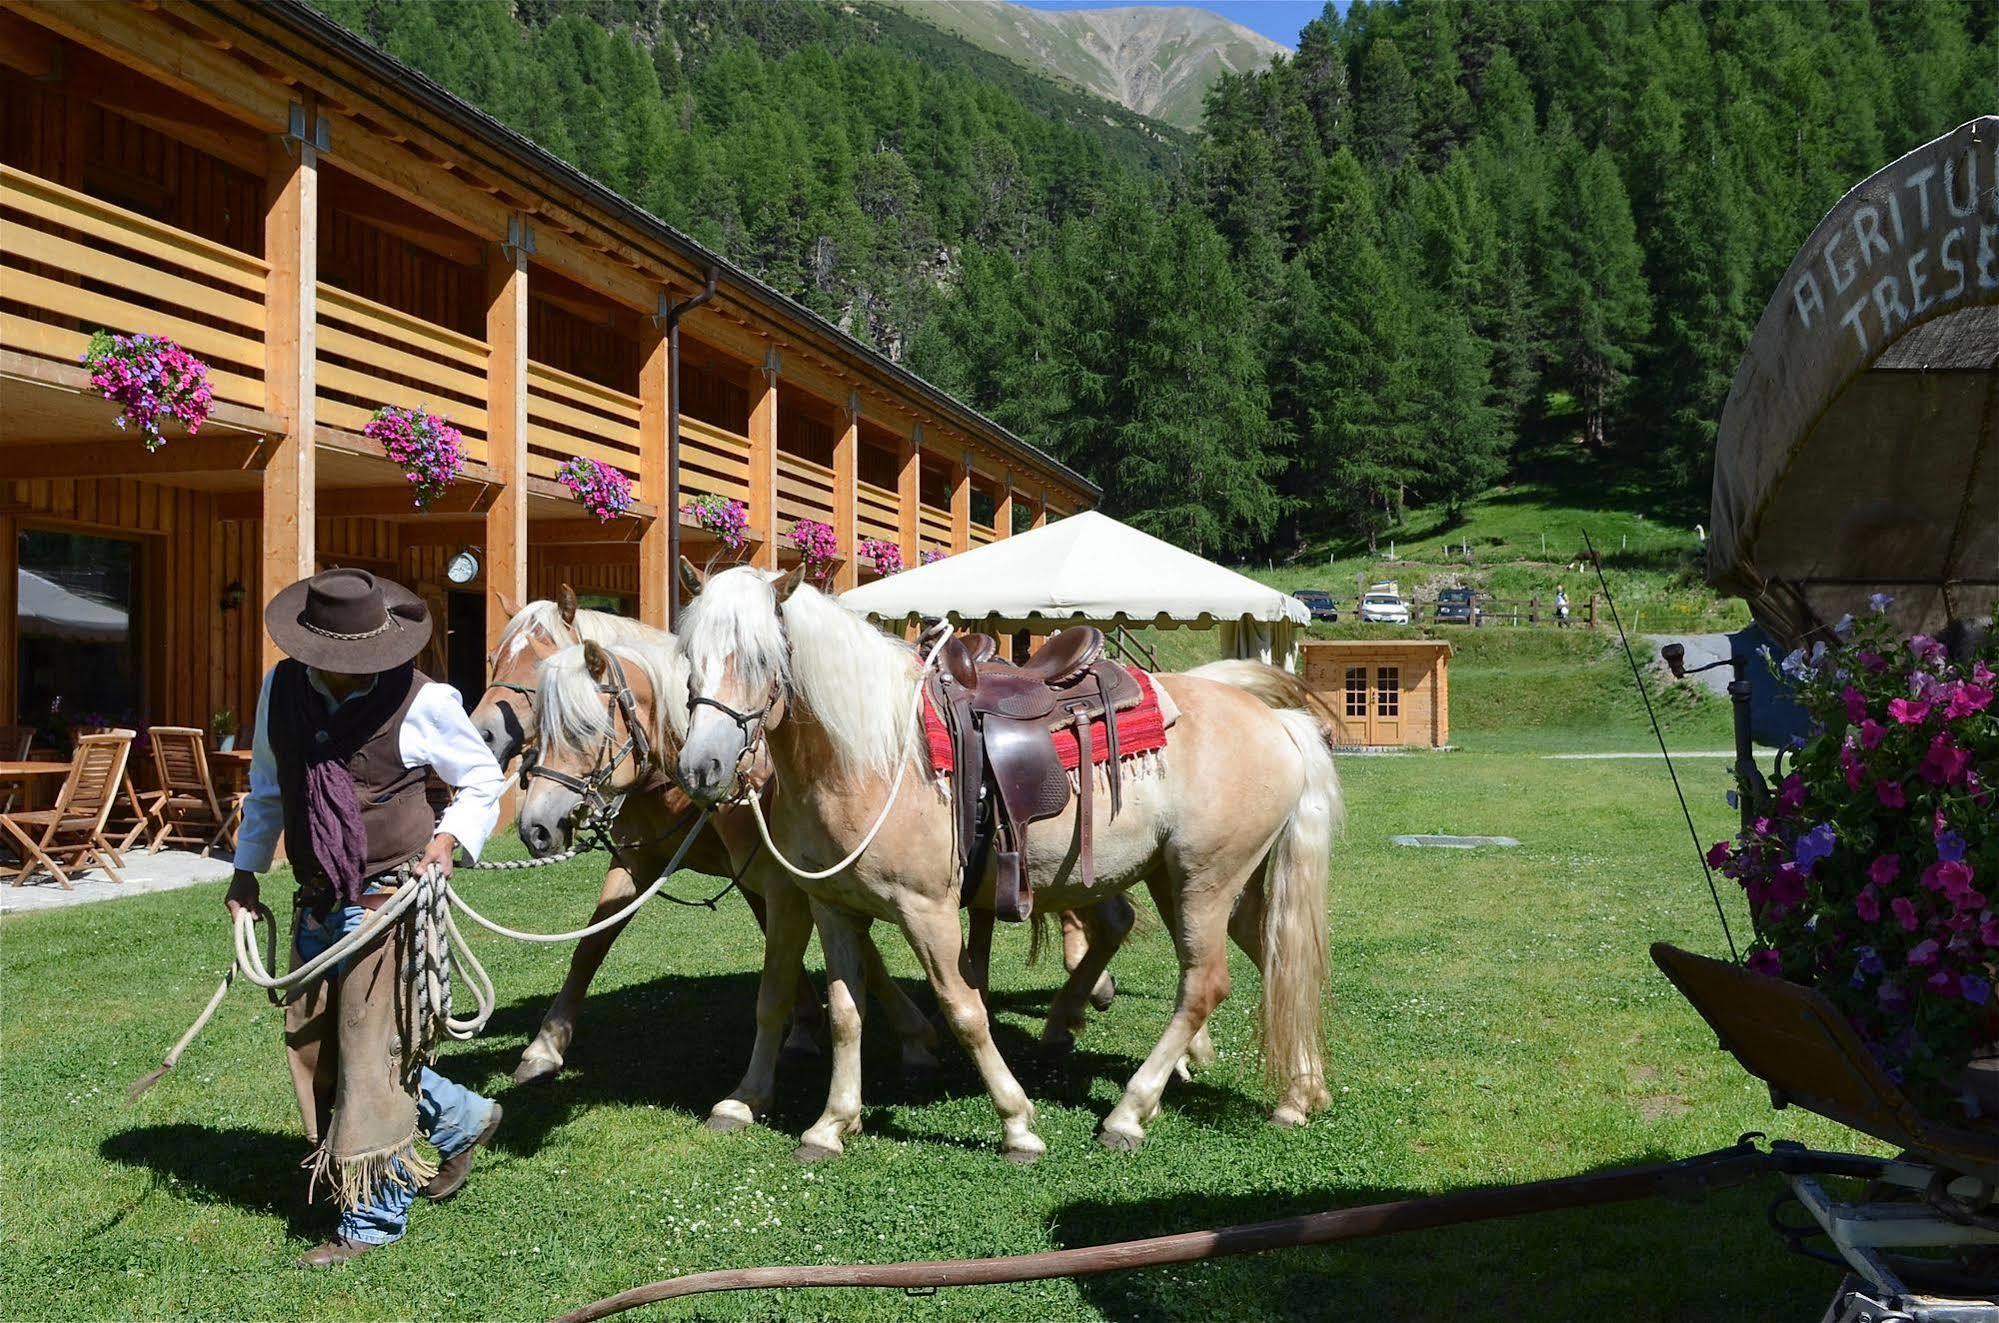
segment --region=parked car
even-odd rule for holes
[[[1336,601],[1328,591],[1316,589],[1302,589],[1294,592],[1293,596],[1308,607],[1312,621],[1337,621],[1339,617]]]
[[[1408,625],[1412,620],[1409,603],[1400,594],[1396,584],[1387,583],[1372,585],[1361,597],[1359,615],[1362,622]]]
[[[1439,623],[1471,624],[1476,622],[1478,611],[1473,590],[1465,587],[1449,587],[1439,591],[1433,619]]]

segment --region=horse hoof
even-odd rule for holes
[[[1133,1152],[1138,1150],[1144,1142],[1144,1136],[1140,1134],[1134,1135],[1106,1128],[1099,1133],[1098,1138],[1099,1143],[1108,1150],[1119,1152]]]
[[[1092,1006],[1099,1011],[1108,1011],[1117,994],[1117,984],[1114,976],[1107,973],[1092,990],[1089,999]]]
[[[1034,1165],[1043,1155],[1043,1151],[1030,1149],[1016,1148],[1004,1149],[1002,1155],[1006,1161],[1014,1165],[1023,1167]]]
[[[713,1133],[726,1134],[739,1132],[748,1128],[754,1123],[750,1120],[740,1116],[723,1113],[711,1113],[703,1122],[704,1128]]]
[[[825,1147],[815,1143],[806,1142],[798,1145],[792,1153],[793,1160],[801,1164],[812,1164],[840,1156],[841,1151]]]
[[[1270,1118],[1271,1125],[1281,1129],[1292,1129],[1302,1127],[1307,1124],[1308,1118],[1293,1106],[1286,1104],[1275,1109]]]
[[[511,1078],[514,1085],[519,1086],[552,1081],[561,1069],[561,1062],[538,1058],[524,1058],[518,1065]]]

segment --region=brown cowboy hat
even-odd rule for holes
[[[289,657],[320,670],[344,674],[371,674],[394,668],[416,657],[433,633],[429,611],[420,598],[402,586],[359,569],[339,567],[292,584],[276,594],[265,609],[265,625],[272,638]]]

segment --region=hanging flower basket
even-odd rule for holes
[[[800,553],[808,578],[816,582],[824,582],[840,553],[837,539],[831,526],[823,522],[810,519],[800,519],[794,523],[789,533],[790,542]]]
[[[1999,777],[1999,711],[1994,699],[1999,633],[1988,638],[1976,655],[1959,661],[1926,635],[1901,640],[1879,614],[1859,623],[1841,621],[1836,644],[1793,653],[1780,664],[1814,723],[1767,809],[1734,841],[1716,843],[1709,862],[1743,887],[1759,933],[1746,963],[1751,969],[1817,988],[1839,1007],[1885,1068],[1919,1103],[1941,1111],[1976,1108],[1957,1083],[1964,1066],[1999,1038],[1992,983],[1999,963],[1999,822],[1993,780]]]
[[[885,577],[901,572],[905,568],[899,544],[884,540],[869,538],[861,540],[858,546],[859,555],[872,566],[877,575]]]
[[[93,334],[80,360],[91,372],[91,385],[106,398],[122,406],[115,425],[136,427],[148,452],[157,451],[167,440],[160,430],[163,422],[176,421],[191,435],[197,433],[210,415],[212,400],[206,364],[172,340],[149,334],[117,335],[101,330]]]
[[[702,495],[693,498],[681,508],[682,514],[692,518],[698,526],[713,534],[723,546],[734,552],[742,551],[748,542],[747,507],[744,501],[712,495]]]
[[[948,557],[949,553],[935,548],[921,550],[919,558],[922,565],[930,565]]]
[[[390,460],[401,468],[411,487],[415,507],[428,510],[461,474],[464,464],[461,431],[444,419],[421,408],[412,409],[395,406],[380,406],[363,428],[363,434],[382,444]]]
[[[589,458],[578,456],[567,461],[558,469],[557,480],[601,522],[609,522],[628,512],[633,500],[630,481],[622,471]]]

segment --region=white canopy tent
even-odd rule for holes
[[[920,617],[948,618],[960,626],[986,625],[1003,630],[1032,629],[1086,622],[1101,625],[1221,628],[1223,656],[1249,658],[1292,668],[1297,626],[1309,624],[1309,611],[1295,598],[1094,511],[1085,511],[1045,526],[850,590],[839,599],[853,611],[885,622]]]

